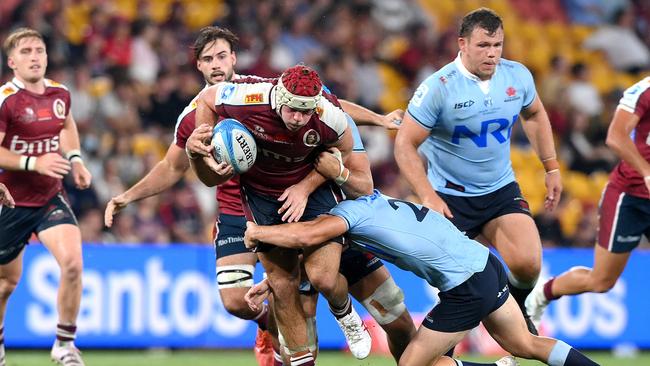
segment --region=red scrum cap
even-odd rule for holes
[[[301,110],[311,110],[315,109],[322,95],[322,83],[317,73],[312,69],[304,65],[296,65],[285,70],[278,80],[275,95],[276,107],[278,111],[282,105],[286,105],[294,109]]]

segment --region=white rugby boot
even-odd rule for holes
[[[517,360],[512,356],[506,356],[496,361],[495,364],[498,366],[519,366],[519,364]]]
[[[51,351],[51,357],[52,361],[59,365],[68,366],[85,366],[85,365],[81,357],[81,352],[76,348],[72,342],[65,345],[61,345],[59,341],[56,341]]]
[[[537,283],[531,292],[527,297],[525,301],[525,305],[526,311],[536,328],[540,329],[539,328],[542,316],[545,310],[549,303],[544,294],[544,284],[546,283],[546,279],[545,281],[538,281]]]
[[[365,359],[370,353],[372,341],[370,334],[362,320],[353,306],[350,313],[341,318],[337,319],[337,321],[344,334],[346,341],[353,356],[358,359]]]

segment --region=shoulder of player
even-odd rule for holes
[[[65,85],[50,79],[44,79],[45,86],[49,88],[57,88],[65,90],[65,91],[69,91],[68,89]]]
[[[623,109],[631,113],[635,113],[635,111],[639,102],[642,101],[646,102],[650,100],[650,93],[647,91],[650,90],[650,77],[646,77],[628,88],[623,92],[623,95],[619,102],[618,107]]]
[[[523,64],[519,62],[502,58],[499,63],[499,68],[500,68],[508,72],[518,73],[523,72],[530,73],[529,69]]]
[[[324,93],[324,95],[319,101],[316,109],[320,121],[321,121],[334,130],[340,135],[344,132],[348,124],[346,115],[335,97],[329,94]]]
[[[239,78],[230,82],[221,83],[217,85],[215,99],[216,104],[223,104],[240,106],[243,105],[257,105],[270,104],[271,92],[274,85],[272,79],[250,78]]]
[[[0,87],[0,106],[11,96],[16,94],[20,89],[10,82],[6,83]]]

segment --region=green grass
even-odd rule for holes
[[[139,366],[143,365],[160,366],[244,366],[256,365],[252,351],[187,350],[179,351],[155,350],[109,350],[86,350],[83,354],[87,366]],[[394,361],[390,358],[382,356],[372,356],[364,360],[356,360],[351,355],[341,352],[324,352],[318,357],[318,366],[370,366],[382,366],[395,365]],[[45,350],[11,350],[7,352],[7,366],[24,366],[49,365],[49,352]],[[650,366],[650,353],[646,352],[635,358],[615,358],[608,352],[596,352],[588,354],[595,361],[604,366]],[[495,361],[497,357],[478,357],[462,356],[461,359],[472,361],[484,362]],[[542,365],[538,361],[520,361],[522,366]]]

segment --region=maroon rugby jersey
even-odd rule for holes
[[[240,216],[244,216],[241,200],[240,186],[239,181],[239,176],[235,176],[224,184],[218,186],[216,194],[216,198],[218,202],[219,212],[230,215]],[[188,139],[195,127],[195,116],[198,96],[197,95],[178,117],[175,129],[174,138],[174,144],[184,150]],[[237,79],[243,77],[235,74],[234,78]]]
[[[646,77],[625,91],[623,96],[620,101],[618,107],[624,110],[635,114],[640,118],[634,132],[634,143],[639,152],[646,160],[650,162],[650,77]],[[631,195],[647,199],[649,194],[642,176],[631,165],[622,160],[613,170],[610,176],[610,183]]]
[[[340,139],[347,127],[347,119],[336,98],[324,92],[316,111],[306,125],[294,132],[289,131],[275,109],[275,85],[278,79],[240,79],[227,83],[217,84],[215,103],[217,114],[222,118],[233,118],[244,124],[255,137],[257,148],[257,158],[252,168],[240,177],[241,183],[260,193],[274,197],[278,197],[290,186],[299,182],[312,171],[315,158],[322,148],[333,144]]]
[[[17,154],[31,156],[39,156],[47,153],[60,151],[60,139],[59,135],[70,109],[70,94],[66,87],[48,79],[44,80],[46,88],[44,94],[37,94],[24,89],[24,84],[15,78],[0,88],[0,132],[6,133],[1,146]],[[35,207],[43,206],[55,195],[62,190],[61,180],[30,171],[5,170],[0,173],[0,181],[8,187],[18,206]]]

